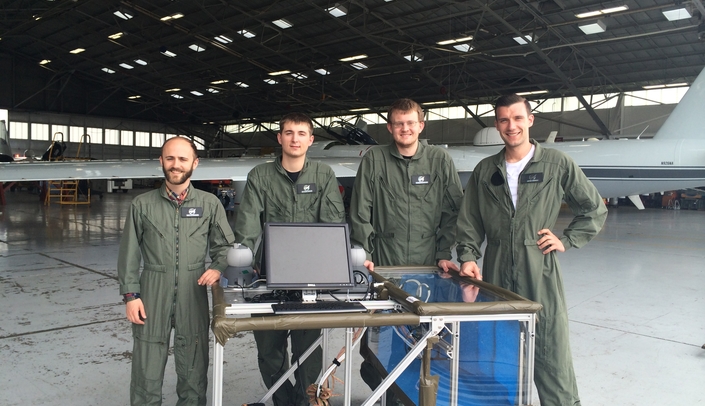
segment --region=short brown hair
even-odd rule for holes
[[[163,144],[161,148],[161,156],[163,156],[164,146],[165,148],[166,144],[173,140],[177,139],[181,139],[189,143],[189,144],[193,150],[194,155],[194,159],[198,159],[198,151],[196,146],[193,140],[189,138],[180,136],[176,136],[166,140]]]
[[[313,123],[310,117],[304,113],[298,112],[291,112],[293,113],[288,113],[282,117],[279,123],[279,132],[282,133],[284,128],[284,125],[289,122],[298,124],[303,123],[309,125],[311,135],[313,135]]]
[[[532,109],[530,103],[523,97],[516,94],[510,94],[501,96],[495,101],[494,111],[495,113],[495,118],[497,114],[497,109],[501,107],[507,107],[517,103],[524,103],[527,111],[527,115],[532,114]]]
[[[418,115],[418,121],[423,123],[424,119],[424,112],[420,105],[414,101],[410,99],[406,98],[402,98],[397,100],[391,104],[388,111],[387,120],[391,125],[392,114],[396,111],[406,113],[415,111]]]

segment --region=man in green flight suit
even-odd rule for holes
[[[266,222],[315,222],[340,223],[345,220],[345,211],[342,198],[334,172],[328,165],[307,159],[306,152],[314,141],[312,120],[303,113],[289,113],[282,118],[277,139],[282,147],[282,155],[272,162],[259,165],[250,171],[237,215],[235,226],[235,240],[253,250]],[[258,365],[265,384],[269,389],[289,367],[287,348],[288,331],[253,331],[258,351]],[[319,346],[298,368],[295,374],[296,389],[288,380],[276,391],[273,398],[275,406],[300,406],[309,404],[305,392],[308,385],[314,383],[320,372],[322,364],[322,352]],[[320,329],[291,331],[292,363],[320,336]],[[262,255],[258,252],[256,259]]]
[[[498,98],[495,107],[495,125],[506,146],[496,155],[483,159],[474,169],[468,183],[458,219],[458,259],[461,263],[461,274],[484,280],[544,305],[539,314],[536,336],[534,378],[542,406],[565,405],[580,405],[570,349],[567,311],[557,253],[572,247],[580,248],[600,232],[607,215],[607,210],[597,190],[573,160],[563,152],[543,147],[528,137],[534,119],[529,102],[516,94]],[[550,230],[555,226],[563,199],[572,211],[574,218],[559,238]],[[481,256],[480,247],[486,236],[487,240],[482,273],[476,262]]]
[[[387,119],[387,128],[393,138],[393,143],[370,149],[364,156],[358,169],[351,198],[350,217],[352,227],[351,236],[353,242],[362,246],[368,255],[364,265],[372,272],[376,266],[422,265],[437,266],[445,271],[459,269],[452,261],[451,248],[455,241],[455,225],[463,191],[454,163],[445,149],[420,143],[419,135],[424,129],[424,112],[417,103],[409,99],[399,99],[390,106]],[[371,363],[364,341],[360,351],[365,359],[361,366],[361,376],[372,389],[378,386],[382,378]],[[387,396],[388,402],[395,401],[389,392]]]
[[[133,199],[124,227],[119,250],[118,269],[120,292],[124,297],[127,318],[132,324],[134,342],[130,391],[130,405],[161,405],[163,380],[170,342],[171,329],[174,329],[174,357],[177,376],[178,405],[205,405],[209,359],[209,313],[207,286],[218,283],[221,273],[227,266],[226,254],[235,240],[221,203],[215,195],[195,189],[190,183],[192,172],[198,165],[197,150],[192,141],[182,137],[174,137],[163,143],[160,161],[166,179],[161,188],[140,195]],[[207,271],[205,266],[207,252],[212,261]],[[143,272],[138,271],[143,261]]]

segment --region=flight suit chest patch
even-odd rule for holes
[[[181,207],[180,209],[180,213],[182,218],[199,218],[203,217],[204,210],[203,207]]]
[[[527,183],[539,183],[543,182],[544,178],[544,174],[542,173],[529,173],[521,175],[520,179],[520,183],[524,184]]]
[[[412,185],[429,185],[431,182],[431,177],[430,173],[425,175],[412,175],[411,179]]]
[[[309,183],[305,184],[298,184],[296,185],[297,189],[297,194],[311,194],[316,193],[317,189],[316,184],[314,183]]]

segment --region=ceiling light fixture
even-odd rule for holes
[[[228,83],[230,81],[226,79],[222,79],[220,80],[216,80],[211,82],[211,84],[215,85],[220,84]]]
[[[212,88],[207,88],[206,90],[211,93],[215,94],[220,92],[219,90]]]
[[[360,108],[350,109],[349,112],[359,112],[370,111],[370,109],[365,107],[366,108]]]
[[[48,59],[44,59],[38,63],[41,65],[45,65],[51,62],[52,61]]]
[[[185,16],[181,13],[176,13],[171,15],[163,17],[159,20],[164,21],[166,21],[174,19],[178,19],[183,17]]]
[[[420,104],[422,105],[436,105],[445,104],[448,102],[444,101],[435,101],[431,102],[426,102]]]
[[[131,19],[135,16],[132,12],[127,10],[123,8],[120,8],[120,9],[114,12],[113,14],[122,19],[127,20]]]
[[[274,85],[278,83],[276,80],[270,78],[266,78],[265,80],[264,78],[264,82],[271,85]]]
[[[133,96],[128,96],[128,99],[133,100],[141,98],[141,96],[139,95],[131,95]]]
[[[302,73],[293,73],[290,75],[296,79],[302,80],[307,78],[308,76]]]
[[[110,74],[114,74],[115,72],[115,71],[109,68],[105,67],[101,69],[104,72]]]
[[[514,40],[521,45],[525,45],[532,41],[533,40],[532,35],[525,35],[523,36],[513,37]]]
[[[364,59],[368,57],[366,54],[359,54],[361,55],[357,55],[343,58],[339,59],[339,61],[344,62],[348,62],[361,59]]]
[[[254,38],[256,35],[252,32],[244,29],[242,30],[237,31],[237,33],[247,38]]]
[[[601,15],[609,14],[627,10],[629,9],[627,5],[609,8],[599,10],[591,11],[583,13],[577,14],[574,16],[577,18],[586,18],[593,17]]]
[[[315,72],[320,74],[324,76],[330,74],[330,71],[327,70],[322,68],[318,68],[320,69],[315,69]]]
[[[473,40],[474,36],[466,36],[468,37],[464,37],[453,39],[439,41],[435,44],[440,45],[448,45],[461,42],[465,42]]]
[[[145,66],[149,63],[148,62],[142,59],[135,59],[134,62],[140,65]]]
[[[216,40],[224,44],[232,43],[233,41],[232,39],[223,35],[219,35],[213,38]]]
[[[189,47],[187,47],[195,52],[202,52],[206,50],[205,46],[198,44],[194,44],[196,43],[189,45]]]
[[[178,94],[175,93],[171,95],[173,97],[177,99],[183,99],[183,96],[182,96]]]
[[[419,62],[423,61],[423,55],[419,53],[416,53],[412,54],[404,56],[404,57],[407,61],[414,62]]]
[[[248,88],[249,86],[249,85],[243,82],[235,82],[234,84],[239,87],[244,88]]]
[[[120,63],[119,66],[125,69],[129,69],[128,70],[135,68],[133,66],[126,63]]]
[[[352,67],[358,70],[360,70],[368,68],[368,66],[360,62],[356,62],[351,64]]]
[[[203,96],[203,93],[194,90],[190,92],[192,94],[196,96]]]
[[[170,51],[164,46],[161,46],[159,52],[168,57],[175,57],[178,55]]]
[[[70,51],[68,51],[72,54],[78,54],[85,51],[85,49],[83,48],[77,48],[75,49],[74,49]]]
[[[343,6],[338,3],[337,3],[332,7],[326,8],[325,11],[329,13],[333,16],[337,18],[337,17],[341,17],[346,15],[348,11],[346,7]]]
[[[536,91],[530,91],[515,93],[520,96],[530,95],[545,94],[549,92],[546,90],[540,90]]]
[[[592,23],[587,24],[579,25],[580,30],[581,30],[587,35],[605,32],[606,30],[606,25],[602,19],[598,19]]]
[[[123,32],[119,32],[108,36],[109,39],[116,40],[122,37],[124,34]]]
[[[182,90],[179,88],[173,88],[165,90],[165,92],[176,92]]]
[[[269,72],[268,74],[271,76],[277,76],[292,73],[288,70],[280,70],[282,71]]]
[[[691,13],[687,9],[682,7],[677,9],[662,11],[662,14],[670,21],[675,21],[683,19],[688,19],[692,17]]]
[[[474,49],[474,47],[468,44],[456,44],[458,45],[454,45],[453,48],[459,51],[464,52],[469,52],[469,51]]]
[[[272,23],[280,28],[285,29],[289,28],[293,26],[288,20],[284,19],[280,19],[272,21]]]

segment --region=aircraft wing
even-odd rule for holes
[[[135,179],[160,178],[164,176],[158,160],[96,160],[92,161],[70,161],[36,162],[27,161],[8,163],[0,163],[0,182],[26,181],[65,180],[119,179]],[[261,158],[250,157],[246,158],[201,159],[197,168],[193,173],[192,180],[222,180],[245,181],[250,170],[256,165],[273,160],[275,158]],[[314,158],[330,165],[338,178],[354,178],[360,161],[358,157],[349,158]]]

